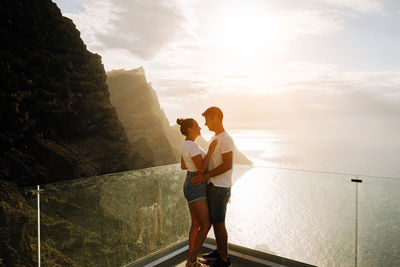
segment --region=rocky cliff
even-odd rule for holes
[[[166,136],[166,132],[169,127],[169,124],[164,112],[160,106],[156,92],[146,80],[145,74],[143,68],[128,70],[116,70],[107,72],[107,82],[110,92],[110,99],[113,106],[116,107],[119,119],[123,125],[127,133],[128,139],[135,147],[140,148],[139,155],[149,161],[154,160],[154,165],[163,165],[177,163],[177,158]]]
[[[181,147],[185,137],[180,132],[178,125],[170,126],[167,118],[160,106],[157,94],[150,84],[146,79],[144,70],[141,66],[140,68],[131,70],[116,70],[107,72],[107,81],[110,92],[110,99],[113,106],[116,107],[119,119],[123,125],[127,133],[129,141],[136,147],[149,146],[151,150],[142,149],[139,153],[144,158],[150,160],[153,156],[155,165],[162,165],[180,162]],[[251,161],[242,153],[236,148],[235,153],[234,164],[240,164],[251,165]],[[207,152],[209,143],[201,136],[195,141]]]
[[[110,102],[105,73],[100,56],[89,52],[81,39],[80,34],[71,20],[62,16],[57,6],[49,0],[26,1],[16,0],[14,1],[2,1],[0,5],[0,37],[2,44],[0,81],[2,88],[0,92],[0,178],[17,181],[21,185],[50,182],[75,177],[89,176],[144,167],[154,165],[151,157],[142,158],[129,143],[122,125],[118,120],[116,112]],[[141,144],[140,150],[150,148],[145,144]]]
[[[35,202],[26,200],[22,195],[17,185],[22,186],[121,171],[146,167],[154,165],[153,159],[141,157],[135,150],[151,149],[145,144],[138,148],[131,145],[113,107],[110,102],[105,73],[100,56],[89,52],[80,38],[80,34],[70,19],[63,17],[56,5],[49,0],[26,1],[17,0],[0,2],[0,35],[1,43],[0,64],[1,68],[0,79],[1,86],[0,97],[0,266],[34,266],[37,260]],[[43,266],[85,266],[70,255],[84,247],[86,253],[92,246],[98,254],[104,254],[111,249],[95,235],[63,218],[44,213],[42,227],[48,227],[49,233],[57,233],[56,239],[68,252],[63,251],[52,243],[42,242]],[[96,197],[92,202],[96,207]],[[101,212],[97,219],[102,220]],[[65,208],[62,212],[68,216]],[[83,196],[74,195],[76,199]],[[55,199],[62,194],[57,193]]]

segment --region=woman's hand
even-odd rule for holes
[[[209,146],[208,152],[209,154],[213,152],[214,151],[216,146],[218,142],[218,140],[214,139],[216,140],[213,140],[211,144]]]

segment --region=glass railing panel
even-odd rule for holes
[[[230,243],[273,254],[294,260],[318,266],[354,266],[355,246],[354,238],[355,234],[355,195],[354,184],[350,181],[352,177],[346,175],[256,167],[241,174],[236,171],[236,182],[232,188],[231,201],[228,207],[226,222]],[[211,231],[208,236],[213,238],[215,234]]]
[[[7,238],[10,245],[2,247],[3,255],[7,255],[4,259],[0,260],[0,266],[14,266],[19,263],[19,266],[38,266],[38,222],[37,203],[36,186],[28,186],[18,189],[22,195],[11,195],[9,199],[6,200],[5,206],[1,207],[7,209],[6,216],[2,218],[2,223],[6,223],[0,227],[8,230],[2,233],[2,238]],[[9,193],[13,194],[14,193],[11,189]]]
[[[358,266],[400,266],[400,179],[391,178],[369,177],[362,177],[362,183],[359,184],[359,208],[358,247]]]
[[[400,266],[398,252],[400,248],[399,207],[400,180],[375,177],[358,177],[350,175],[307,171],[235,165],[233,174],[234,183],[226,221],[230,243],[318,266],[362,266]],[[190,216],[182,190],[185,174],[177,164],[159,167],[41,185],[44,190],[41,195],[41,266],[123,266],[177,242],[187,239],[190,223]],[[32,258],[37,261],[37,199],[29,191],[37,188],[26,189],[26,199],[31,208],[28,219]],[[352,178],[362,179],[362,183],[351,183]],[[209,237],[215,237],[211,230]],[[359,221],[356,228],[356,216]]]
[[[163,166],[114,174],[41,185],[44,191],[41,195],[41,209],[42,217],[41,232],[42,262],[50,266],[122,266],[150,254],[179,241],[186,240],[190,225],[190,216],[182,191],[185,175],[178,165]]]

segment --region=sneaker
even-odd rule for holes
[[[213,261],[218,259],[220,255],[219,254],[217,250],[213,250],[212,252],[205,254],[202,255],[202,258],[206,259],[208,261]]]
[[[228,256],[228,261],[226,262],[220,258],[218,258],[218,260],[212,265],[210,266],[213,267],[227,267],[232,266],[231,262],[229,257]]]

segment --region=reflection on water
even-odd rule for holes
[[[237,180],[232,189],[232,198],[228,207],[227,220],[227,227],[229,234],[229,242],[319,266],[354,266],[355,226],[355,184],[350,182],[351,177],[344,175],[315,173],[311,172],[280,170],[261,167],[256,167],[245,171],[238,171]],[[400,189],[400,180],[389,180],[369,177],[366,184],[359,184],[360,196],[359,263],[363,266],[399,266],[400,262],[397,253],[400,248],[400,232],[398,227],[400,219],[398,208],[400,203],[400,198],[397,193]],[[372,187],[372,182],[378,185]],[[209,236],[214,237],[212,231]]]
[[[400,190],[400,179],[382,179],[374,177],[362,177],[363,183],[359,187],[359,203],[360,207],[359,218],[359,248],[360,262],[359,266],[400,266],[400,198],[399,194]]]

